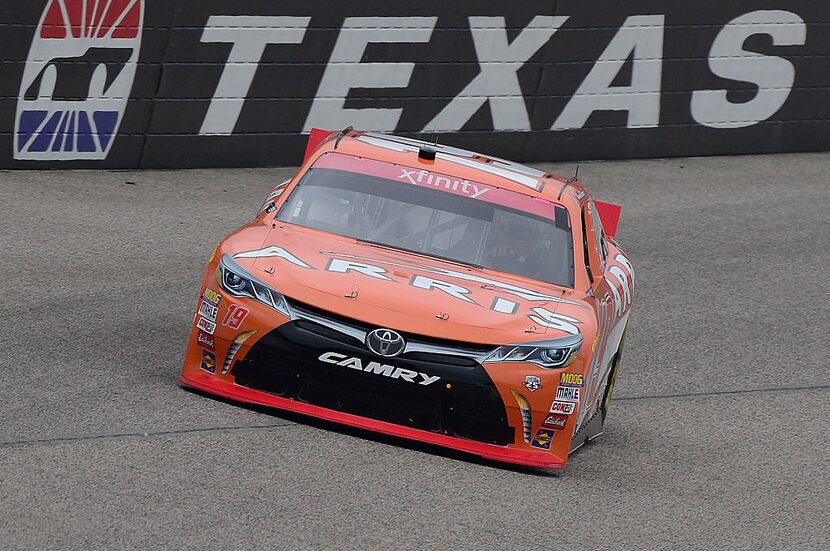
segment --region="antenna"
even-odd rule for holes
[[[566,180],[560,190],[557,200],[561,199],[563,193],[565,189],[569,184],[573,183],[577,180],[579,172],[580,164],[577,164],[573,177]]]
[[[333,149],[335,149],[336,150],[340,142],[345,135],[349,132],[353,130],[353,126],[349,126],[344,129],[340,131],[336,139],[335,144]]]

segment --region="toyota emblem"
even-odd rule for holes
[[[372,331],[367,335],[365,343],[369,350],[380,356],[389,357],[393,357],[402,353],[405,347],[405,342],[402,336],[393,330],[383,328],[379,328]]]

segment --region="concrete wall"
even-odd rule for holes
[[[830,3],[810,0],[766,0],[675,2],[640,0],[553,1],[423,0],[419,2],[292,0],[18,0],[0,4],[0,168],[98,167],[105,168],[292,165],[300,161],[309,128],[354,128],[426,136],[438,133],[441,142],[523,161],[674,156],[819,150],[830,149]]]

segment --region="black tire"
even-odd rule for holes
[[[619,366],[624,345],[627,328],[621,340],[619,348],[613,359],[612,367],[609,372],[605,386],[605,390],[600,405],[600,410],[602,415],[603,425],[607,416],[615,385],[616,378],[619,370]]]

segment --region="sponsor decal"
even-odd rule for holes
[[[276,200],[280,197],[287,187],[291,180],[287,180],[276,187],[274,189],[269,195],[264,202],[260,210],[260,214],[263,212],[271,212],[276,209]]]
[[[528,318],[533,322],[542,326],[559,330],[574,335],[581,334],[577,325],[582,323],[580,320],[563,314],[552,312],[542,307],[536,307],[531,310],[537,315],[529,315]]]
[[[370,361],[364,367],[364,363],[360,358],[348,356],[334,352],[327,352],[320,355],[318,359],[323,362],[333,364],[383,376],[408,382],[426,386],[431,384],[441,379],[439,376],[431,376],[426,373],[411,370],[393,366],[375,361]]]
[[[20,86],[16,109],[14,159],[59,161],[72,160],[100,160],[106,158],[112,146],[129,100],[136,71],[143,25],[144,0],[112,0],[105,2],[97,0],[49,0],[46,5],[32,41]]]
[[[392,280],[384,275],[387,271],[377,265],[383,265],[418,270],[432,274],[441,275],[468,281],[511,294],[532,302],[547,302],[569,304],[579,307],[588,308],[585,304],[555,296],[542,293],[505,282],[476,275],[424,264],[405,262],[396,262],[380,259],[328,251],[321,254],[336,256],[346,260],[342,260],[336,264],[330,262],[326,269],[328,271],[344,273],[355,271],[380,279]],[[286,250],[278,247],[269,247],[265,249],[235,254],[233,258],[250,258],[255,257],[278,256],[290,261],[299,266],[311,268],[310,266]],[[564,320],[573,319],[564,316]],[[574,321],[580,324],[579,319]]]
[[[216,327],[215,323],[202,317],[199,317],[197,323],[197,327],[209,335],[213,335],[215,331]]]
[[[532,414],[529,403],[526,398],[517,392],[511,389],[511,392],[517,403],[522,417],[523,427],[523,438],[526,443],[530,443],[532,420]]]
[[[553,401],[549,411],[552,413],[567,415],[571,415],[575,409],[575,402],[571,402]]]
[[[583,375],[579,373],[562,373],[560,376],[560,386],[565,386],[582,387],[583,383]]]
[[[209,302],[215,306],[219,306],[218,305],[221,299],[221,295],[217,292],[209,288],[206,288],[202,296],[203,299]],[[215,249],[214,254],[215,256]]]
[[[200,304],[199,310],[199,314],[204,317],[214,322],[216,321],[216,317],[218,312],[218,307],[204,300],[202,300]]]
[[[426,170],[409,170],[403,167],[398,167],[401,172],[397,179],[404,180],[414,185],[430,186],[454,191],[460,194],[476,198],[490,190],[481,184],[473,183],[465,179],[461,180],[444,175],[433,173]]]
[[[564,428],[568,420],[568,416],[560,414],[549,414],[543,422],[543,425],[550,427],[554,430],[559,430]]]
[[[541,379],[537,376],[529,375],[525,377],[523,384],[530,392],[534,392],[542,388]]]
[[[611,290],[614,295],[615,305],[615,311],[618,316],[626,309],[626,305],[630,305],[634,290],[634,271],[632,266],[628,259],[621,254],[617,254],[613,259],[623,267],[613,265],[609,266],[608,271],[616,280],[619,284],[619,290],[617,285],[609,278],[609,282]]]
[[[555,432],[550,429],[538,429],[531,443],[531,446],[534,447],[546,450],[550,449]]]
[[[201,361],[200,368],[211,373],[215,373],[216,367],[216,359],[215,354],[209,351],[202,349],[202,357]]]
[[[580,388],[576,387],[565,387],[561,386],[557,388],[556,399],[558,401],[579,402],[580,396]]]
[[[619,266],[613,265],[608,268],[609,273],[614,276],[619,283],[623,294],[621,298],[621,310],[625,310],[627,306],[631,304],[632,299],[631,292],[629,285],[628,277],[624,271]]]
[[[251,330],[240,333],[236,336],[231,343],[222,366],[221,373],[223,374],[227,373],[238,351],[245,342],[257,332],[256,330]]]
[[[207,333],[200,329],[197,336],[197,344],[212,351],[215,350],[215,337]]]
[[[263,248],[249,251],[245,251],[234,254],[233,258],[237,259],[242,258],[280,258],[298,266],[309,269],[314,269],[309,265],[301,260],[288,251],[278,246],[270,246]]]
[[[556,211],[548,200],[533,200],[522,194],[499,188],[492,188],[480,182],[475,182],[446,174],[400,166],[385,162],[333,153],[326,153],[315,162],[315,168],[331,168],[369,175],[407,184],[433,189],[452,194],[504,206],[531,213],[544,218],[551,218]],[[477,154],[451,148],[453,155],[438,152],[437,157],[444,160],[486,172],[491,172],[495,169],[498,175],[509,178],[518,177],[522,182],[529,181],[534,182],[533,187],[541,192],[541,183],[539,179],[494,167]],[[412,142],[416,145],[403,144],[398,136],[364,135],[356,139],[375,146],[396,150],[417,152],[420,147],[441,148],[435,144],[423,142]],[[544,176],[545,172],[538,172],[538,176]],[[527,171],[535,170],[523,167]]]
[[[249,314],[249,310],[246,308],[235,304],[231,304],[222,321],[222,325],[227,326],[233,329],[238,329]]]

